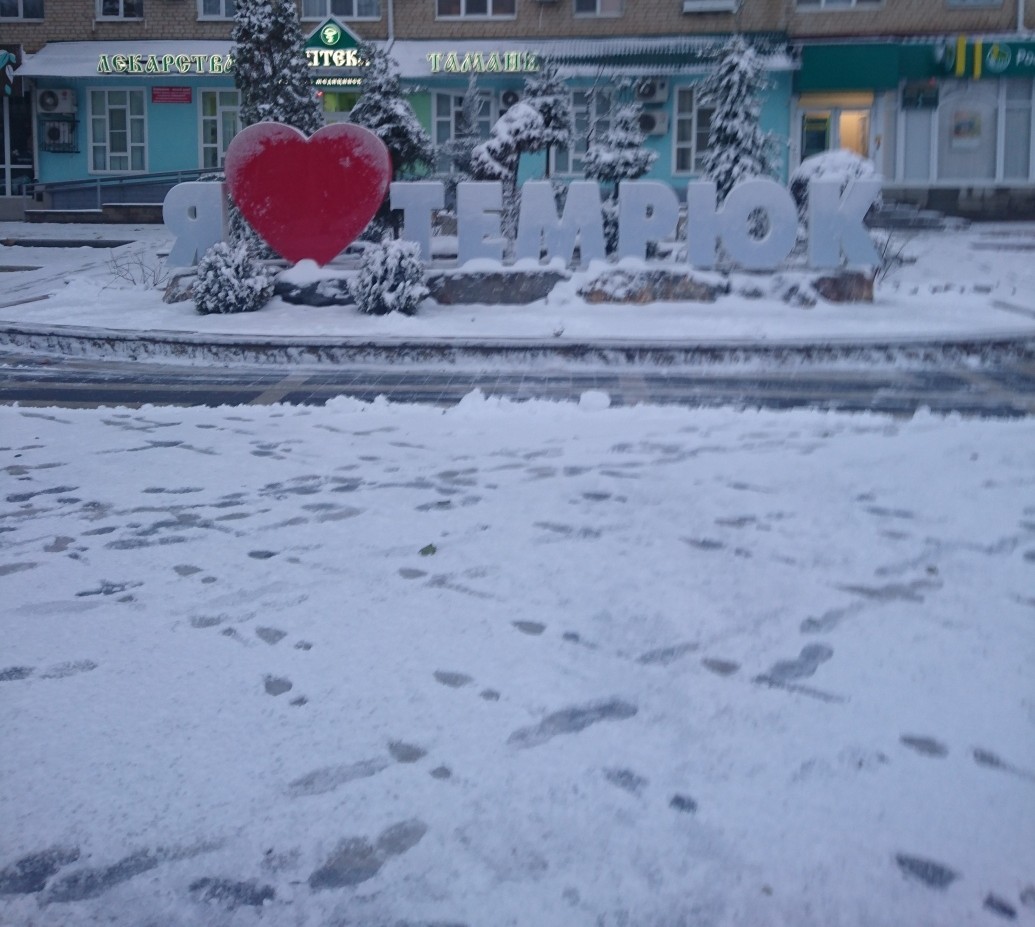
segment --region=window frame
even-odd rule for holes
[[[120,13],[115,15],[103,13],[104,4],[108,0],[95,0],[95,20],[107,22],[138,22],[143,21],[145,17],[144,8],[144,0],[115,0],[119,5]],[[127,16],[125,13],[127,3],[139,4],[140,11],[139,15]]]
[[[205,13],[204,8],[206,0],[197,0],[197,21],[228,21],[234,19],[234,12],[227,12],[228,5],[233,6],[237,0],[215,0],[219,5],[222,12],[219,14]]]
[[[830,13],[860,11],[871,11],[885,8],[887,0],[795,0],[795,11],[801,13]]]
[[[322,10],[319,14],[305,13],[305,0],[302,1],[300,13],[300,20],[306,22],[322,22],[329,18],[345,21],[357,21],[376,22],[382,18],[382,7],[381,0],[351,0],[353,9],[352,15],[332,11],[331,5],[334,0],[312,0],[321,4]],[[369,2],[376,5],[376,15],[360,15],[357,11],[361,2]]]
[[[147,174],[149,161],[147,88],[142,86],[129,87],[117,86],[100,86],[87,89],[87,165],[89,175],[114,175]],[[139,93],[141,101],[141,113],[139,117],[134,117],[131,112],[131,106],[127,95],[127,147],[126,156],[130,166],[125,169],[111,168],[110,131],[110,113],[112,108],[109,102],[109,94],[119,92],[130,94]],[[95,93],[103,93],[105,97],[105,108],[103,116],[106,125],[103,143],[106,153],[105,159],[107,167],[100,169],[94,167],[94,148],[100,144],[95,138],[94,125],[97,115],[94,111],[94,97]],[[133,143],[131,123],[134,118],[141,119],[143,143]],[[132,168],[133,144],[139,144],[143,154],[143,163],[141,168]]]
[[[467,13],[467,5],[472,0],[457,0],[461,7],[461,12],[443,14],[440,7],[444,0],[435,0],[435,19],[443,21],[496,21],[517,19],[517,0],[484,0],[488,13]],[[512,11],[497,14],[494,10],[495,6],[501,3],[512,5]]]
[[[574,18],[587,19],[592,19],[596,18],[607,19],[621,18],[625,13],[625,5],[624,0],[589,0],[594,6],[594,11],[580,11],[578,8],[580,2],[586,3],[587,0],[573,0],[573,5],[572,9]],[[615,3],[618,8],[616,11],[607,11],[602,9],[602,6],[608,3]]]
[[[235,135],[243,129],[240,114],[241,98],[240,91],[235,88],[201,88],[198,93],[198,116],[199,138],[198,162],[200,170],[222,171],[226,149],[231,139],[223,139],[222,115],[227,112],[236,112],[236,128]],[[213,119],[216,127],[216,143],[205,143],[205,122]],[[209,117],[205,113],[205,97],[210,94],[215,95],[216,100],[215,115]],[[217,165],[213,167],[205,164],[205,154],[207,149],[214,149],[217,153]],[[219,97],[223,94],[234,94],[236,98],[236,107],[223,106]]]
[[[672,142],[672,175],[679,177],[699,177],[703,175],[702,160],[708,151],[707,138],[706,133],[704,145],[700,144],[702,133],[709,130],[711,117],[716,107],[707,99],[702,99],[698,84],[676,86],[671,132]],[[680,142],[680,124],[689,121],[691,143]],[[690,153],[690,169],[679,169],[679,153],[688,149]],[[692,103],[689,113],[684,112],[681,106],[681,101],[687,93],[691,94]],[[702,118],[705,114],[706,125],[702,125]]]
[[[40,22],[44,20],[45,16],[45,5],[44,0],[35,0],[39,3],[40,13],[38,16],[30,16],[25,14],[25,4],[30,0],[14,0],[17,6],[18,12],[12,16],[8,16],[0,14],[0,21],[5,22]]]
[[[444,165],[439,161],[446,156],[447,146],[456,139],[465,93],[458,93],[448,90],[437,90],[432,93],[431,106],[431,134],[435,151],[434,172],[440,174],[452,174],[452,163]],[[479,140],[483,142],[489,138],[494,120],[492,115],[496,110],[494,95],[487,91],[479,91],[479,98],[481,109],[477,120],[479,125],[484,127],[484,131],[479,131]],[[439,101],[444,98],[448,98],[449,115],[439,115]],[[439,142],[439,130],[443,127],[448,128],[448,138]]]

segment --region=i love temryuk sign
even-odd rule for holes
[[[188,266],[225,235],[225,192],[274,251],[293,263],[308,258],[322,265],[333,259],[362,233],[388,193],[391,207],[402,212],[403,237],[419,244],[424,255],[431,255],[432,215],[444,206],[444,184],[434,181],[392,182],[389,151],[375,134],[350,123],[324,127],[309,138],[295,128],[277,123],[261,123],[246,128],[232,140],[225,155],[225,184],[200,182],[180,183],[169,192],[164,203],[164,222],[177,238],[167,260],[171,266]],[[797,243],[798,213],[789,191],[770,179],[751,179],[736,185],[719,207],[713,183],[692,182],[687,185],[685,253],[688,267],[714,267],[720,247],[725,258],[748,270],[769,270],[781,266]],[[511,249],[514,259],[543,263],[559,259],[569,265],[577,255],[582,265],[606,258],[600,185],[593,181],[572,181],[562,210],[558,211],[550,182],[530,181],[522,185],[516,238]],[[880,259],[862,221],[881,191],[880,180],[857,180],[842,191],[839,181],[812,181],[808,198],[808,263],[816,268],[877,265]],[[617,257],[646,259],[649,244],[676,239],[680,205],[674,189],[657,181],[623,181],[619,192]],[[459,265],[475,259],[503,260],[507,243],[501,234],[503,194],[500,182],[458,183],[456,201]],[[761,210],[768,219],[766,235],[753,234]]]

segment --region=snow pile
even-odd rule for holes
[[[807,223],[808,211],[808,193],[809,185],[813,180],[839,181],[843,192],[850,182],[861,179],[882,179],[874,162],[847,149],[839,149],[819,153],[803,160],[792,173],[789,184],[789,188],[797,206],[800,220],[803,224]],[[881,200],[878,200],[874,208],[879,208]]]

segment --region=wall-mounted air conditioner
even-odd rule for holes
[[[666,79],[649,78],[638,81],[635,89],[637,102],[646,104],[663,103],[668,99],[669,91],[669,83]]]
[[[520,92],[515,90],[504,90],[501,95],[501,106],[504,111],[508,109],[521,100]]]
[[[61,88],[57,89],[44,89],[38,90],[36,99],[38,112],[43,115],[73,114],[77,111],[75,90],[68,88]]]
[[[639,119],[639,129],[644,135],[653,136],[667,135],[669,123],[669,114],[664,111],[656,111],[652,110],[642,113]]]

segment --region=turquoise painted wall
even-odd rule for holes
[[[196,169],[200,167],[201,90],[234,89],[233,79],[207,79],[203,82],[182,77],[155,79],[146,83],[109,77],[100,79],[41,79],[38,83],[39,89],[73,87],[77,96],[77,129],[78,153],[56,153],[39,150],[38,177],[44,183],[87,179],[94,176],[118,176],[107,174],[91,174],[88,145],[89,93],[91,89],[143,89],[145,93],[145,108],[147,143],[147,173]],[[191,87],[193,100],[189,103],[151,103],[151,86]]]

